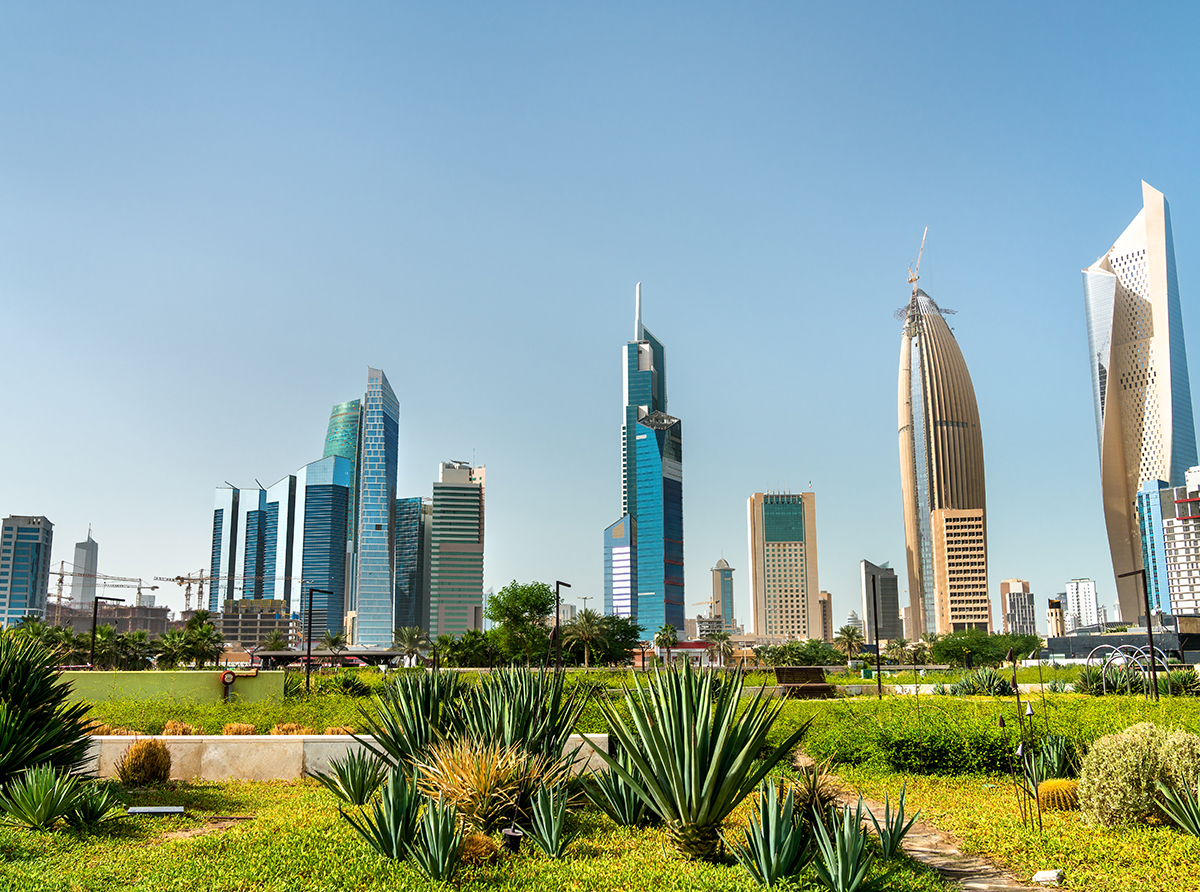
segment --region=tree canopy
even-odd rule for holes
[[[541,582],[520,583],[514,580],[489,598],[484,610],[484,616],[495,625],[502,654],[510,659],[523,655],[526,662],[532,662],[535,653],[544,653],[549,641],[549,619],[554,612],[555,592],[548,584]]]

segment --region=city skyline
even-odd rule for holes
[[[469,12],[372,8],[338,13],[263,5],[219,19],[212,11],[14,10],[6,17],[3,106],[14,135],[0,149],[5,170],[3,302],[10,345],[0,364],[32,434],[1,445],[0,505],[6,514],[44,515],[56,524],[55,567],[93,524],[101,573],[172,576],[205,567],[212,488],[224,479],[251,489],[255,473],[303,467],[333,405],[358,391],[362,366],[388,369],[404,412],[396,491],[426,493],[431,469],[451,455],[490,465],[487,587],[532,578],[573,582],[569,596],[601,595],[598,531],[615,520],[615,346],[628,340],[628,290],[641,279],[671,353],[671,413],[688,424],[687,587],[699,602],[720,554],[741,566],[747,492],[812,488],[822,500],[822,579],[840,619],[856,601],[861,556],[903,567],[902,508],[895,481],[895,298],[923,227],[930,226],[921,287],[960,312],[955,335],[969,361],[983,424],[988,475],[989,591],[1016,574],[1048,596],[1073,577],[1093,577],[1106,604],[1115,597],[1102,510],[1079,275],[1139,211],[1141,178],[1170,195],[1185,331],[1200,262],[1200,175],[1191,165],[1198,69],[1184,40],[1196,12],[1150,10],[1127,22],[1065,6],[1032,10],[1032,21],[999,10],[727,9],[698,4],[682,23],[678,9],[594,10],[539,16],[469,6]],[[1129,106],[1133,124],[1098,139],[1071,114],[1102,96]],[[1049,482],[1079,494],[1072,526],[1033,510]],[[1115,41],[1156,51],[1101,60],[1093,49]],[[750,613],[746,571],[735,575],[737,617]],[[915,51],[941,60],[933,80],[908,63]],[[163,586],[158,601],[182,608],[182,590]]]

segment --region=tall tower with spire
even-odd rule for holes
[[[680,420],[667,413],[664,347],[643,324],[641,282],[635,289],[635,337],[622,350],[624,413],[621,433],[622,449],[622,518],[605,530],[605,613],[636,617],[648,637],[665,623],[684,631],[684,557],[682,499],[682,441]]]
[[[962,353],[942,314],[954,312],[940,308],[929,295],[917,287],[915,271],[909,279],[913,286],[909,303],[896,314],[904,322],[899,369],[899,442],[910,604],[915,636],[973,629],[991,630],[991,614],[987,583],[987,531],[983,444],[979,414],[971,379]]]

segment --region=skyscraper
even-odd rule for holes
[[[352,497],[354,473],[352,461],[334,454],[309,464],[296,473],[296,515],[300,521],[293,530],[293,568],[300,568],[300,580],[293,580],[293,609],[299,608],[301,634],[306,636],[309,628],[310,588],[311,596],[313,638],[320,638],[326,631],[344,633],[346,599],[348,586],[346,529],[349,506]]]
[[[604,614],[628,617],[636,615],[636,534],[634,521],[628,514],[607,528],[604,533],[604,571],[605,577]]]
[[[431,501],[420,497],[397,499],[396,506],[396,526],[395,559],[396,573],[393,628],[417,627],[429,632],[429,596],[432,505]]]
[[[45,516],[12,516],[4,519],[0,531],[0,628],[12,627],[26,615],[44,620],[50,570],[50,560],[54,526]]]
[[[635,338],[623,348],[624,417],[622,427],[622,515],[633,519],[625,535],[632,535],[630,570],[631,603],[626,614],[617,605],[612,608],[621,615],[634,615],[648,635],[665,623],[684,631],[684,552],[682,498],[682,439],[680,419],[667,414],[664,346],[643,326],[641,304],[641,286],[638,282],[635,299]],[[609,576],[611,532],[623,523],[619,521],[606,530],[606,601],[615,585]]]
[[[747,500],[751,597],[755,634],[799,638],[818,638],[821,634],[815,507],[815,493],[755,493]]]
[[[439,480],[433,487],[430,546],[429,620],[431,638],[445,633],[459,635],[468,630],[482,630],[485,498],[485,468],[455,461],[440,463]]]
[[[356,645],[390,646],[393,632],[394,554],[395,512],[400,404],[382,370],[368,368],[368,385],[361,416],[360,455],[358,466],[358,496],[357,553],[355,563],[355,581],[347,611],[349,640]]]
[[[1087,626],[1093,626],[1099,623],[1099,604],[1095,582],[1090,579],[1073,579],[1067,583],[1066,588],[1064,608],[1064,618],[1075,616],[1074,627]],[[1068,619],[1068,630],[1072,630]]]
[[[1036,622],[1036,612],[1034,604],[1034,596],[1027,581],[1020,579],[1002,580],[1000,587],[1003,632],[1019,635],[1037,635]]]
[[[350,502],[348,508],[346,538],[347,542],[356,543],[357,511],[357,484],[361,443],[362,401],[356,399],[335,405],[331,411],[322,457],[338,456],[345,459],[350,463],[351,475],[349,486]]]
[[[87,539],[75,545],[73,565],[75,573],[84,575],[77,575],[72,579],[71,600],[77,606],[90,607],[94,601],[96,586],[96,575],[98,571],[98,544],[92,539],[90,527]]]
[[[900,614],[898,581],[895,571],[886,564],[876,565],[869,561],[861,560],[860,565],[861,596],[863,609],[864,634],[868,644],[875,644],[876,612],[875,608],[878,603],[878,633],[880,641],[890,641],[904,637],[904,630]]]
[[[942,314],[946,313],[926,293],[914,285],[911,300],[904,309],[899,381],[899,443],[911,616],[920,634],[949,632],[972,628],[990,629],[990,602],[987,594],[984,459],[979,415],[971,379],[960,349]],[[970,547],[970,558],[958,559],[958,549]]]
[[[1171,486],[1183,486],[1187,469],[1197,464],[1195,433],[1169,208],[1162,193],[1142,182],[1143,207],[1112,247],[1082,273],[1100,464],[1102,496],[1111,557],[1123,617],[1144,615],[1138,577],[1120,577],[1143,567],[1136,507],[1138,491],[1144,481],[1163,480]]]
[[[832,596],[830,592],[826,591],[819,591],[817,597],[820,610],[820,617],[821,627],[820,638],[828,643],[832,643],[834,635],[833,628],[833,617]]]
[[[736,626],[733,605],[733,576],[734,570],[725,559],[721,558],[712,569],[713,584],[712,617],[721,619],[723,623],[723,631],[732,634],[736,631]]]
[[[212,613],[220,612],[223,601],[235,599],[235,577],[238,572],[237,561],[240,527],[240,489],[230,486],[216,488],[213,517],[208,610]]]

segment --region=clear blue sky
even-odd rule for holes
[[[646,323],[667,346],[669,411],[683,419],[688,601],[708,598],[711,567],[722,554],[735,566],[739,618],[748,618],[746,496],[760,489],[813,487],[817,494],[820,586],[833,592],[838,623],[858,601],[858,560],[904,562],[896,422],[900,327],[891,314],[907,300],[906,272],[929,225],[921,285],[946,308],[975,381],[987,462],[991,588],[1012,575],[1031,579],[1040,606],[1072,576],[1096,577],[1105,603],[1115,599],[1102,519],[1079,271],[1105,251],[1138,211],[1143,178],[1170,200],[1193,382],[1200,377],[1200,203],[1197,8],[1189,4],[602,4],[265,4],[7,3],[0,15],[0,372],[6,413],[0,445],[0,514],[46,514],[55,524],[56,562],[93,526],[103,573],[168,576],[208,566],[213,487],[272,482],[320,455],[330,405],[363,395],[368,363],[385,369],[401,401],[400,495],[429,495],[438,460],[475,458],[488,466],[486,582],[565,579],[575,595],[602,596],[602,529],[619,515],[620,347],[632,336],[634,283],[643,281]]]

